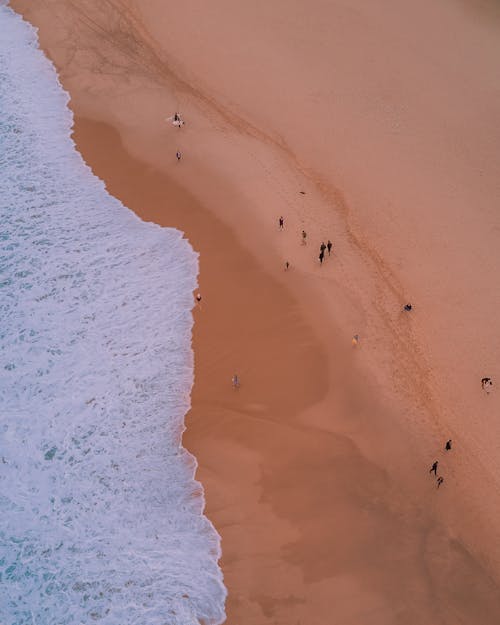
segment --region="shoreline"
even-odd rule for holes
[[[374,253],[373,294],[374,312],[360,306],[360,290],[367,285],[366,261],[357,257],[343,216],[324,212],[320,191],[299,172],[288,172],[279,157],[256,145],[254,139],[228,137],[226,128],[221,128],[226,161],[238,153],[237,140],[246,144],[257,167],[269,172],[262,198],[280,200],[280,210],[264,216],[254,210],[248,170],[236,172],[233,180],[221,178],[203,159],[203,150],[215,140],[202,116],[186,101],[189,120],[185,129],[162,129],[165,139],[186,142],[189,157],[176,164],[158,141],[153,146],[148,119],[127,127],[107,110],[78,90],[76,77],[61,70],[65,56],[56,46],[63,86],[70,91],[75,119],[74,139],[86,162],[105,182],[109,192],[144,219],[183,230],[200,257],[201,308],[194,310],[195,381],[182,444],[196,457],[207,503],[206,514],[222,537],[222,566],[228,591],[228,623],[322,622],[335,605],[336,619],[358,619],[369,613],[372,623],[448,623],[456,615],[482,616],[484,623],[492,623],[500,612],[491,571],[495,571],[499,554],[491,552],[487,570],[483,545],[488,543],[487,513],[477,520],[475,507],[453,499],[452,489],[469,469],[462,463],[438,502],[425,474],[428,452],[450,430],[439,416],[444,401],[437,380],[422,365],[428,362],[417,330],[397,313],[385,314],[403,294],[382,289],[380,276],[396,284],[394,267]],[[335,231],[335,257],[319,270],[310,247],[299,248],[299,231],[305,220],[311,242]],[[284,201],[298,207],[286,220],[285,234],[277,232],[276,221]],[[360,349],[352,350],[349,341],[359,328],[381,331],[375,341],[362,333]],[[452,579],[437,579],[431,569],[444,563],[447,570],[459,569]],[[94,86],[108,101],[114,85],[101,78]],[[486,527],[483,542],[469,551],[470,537],[479,534]],[[44,26],[41,18],[42,47],[56,35]],[[324,219],[317,231],[308,212],[317,201],[314,215]],[[243,384],[235,393],[229,383],[236,370]],[[282,265],[290,252],[294,254],[290,272],[283,272]],[[300,205],[298,194],[305,186],[309,204]],[[455,605],[450,614],[435,605],[437,596],[445,606]],[[471,495],[471,479],[461,493]],[[203,146],[193,148],[195,132]],[[199,204],[199,194],[206,193],[207,203]],[[398,358],[404,363],[396,378]],[[477,488],[477,500],[486,492]],[[136,158],[148,152],[147,161]]]

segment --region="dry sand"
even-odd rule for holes
[[[75,139],[86,160],[114,194],[145,219],[181,228],[201,255],[201,306],[194,312],[195,386],[183,444],[198,457],[208,514],[221,535],[229,624],[498,624],[500,617],[499,393],[484,394],[479,381],[485,374],[500,382],[499,291],[496,286],[500,260],[499,178],[500,118],[498,74],[500,16],[493,3],[446,0],[440,3],[387,0],[378,3],[359,0],[250,2],[186,0],[181,6],[169,0],[14,1],[11,5],[40,29],[41,44],[57,67],[76,115]],[[334,256],[318,267],[318,244],[329,237],[334,241]],[[439,492],[426,471],[436,458],[445,481]],[[179,109],[188,122],[180,131],[163,120]],[[237,370],[242,388],[233,391],[229,381]],[[415,305],[410,315],[400,312],[406,300]],[[442,450],[447,437],[455,441],[451,453]],[[308,232],[308,245],[299,244],[302,227]],[[285,231],[278,232],[277,218],[285,215]],[[350,346],[354,333],[361,335],[358,347]]]

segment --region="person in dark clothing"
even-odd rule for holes
[[[435,461],[432,465],[431,469],[430,469],[429,473],[433,473],[432,472],[437,476],[437,473],[438,461]]]
[[[176,153],[176,157],[179,162],[181,158],[181,154],[180,151],[177,151]]]
[[[444,481],[444,479],[441,475],[439,478],[438,476],[437,483],[437,487],[439,490],[439,488]]]
[[[451,450],[451,446],[452,440],[450,439],[446,442],[445,446],[445,450],[447,451]]]
[[[327,245],[328,253],[330,257],[332,246],[332,242],[329,240],[328,239]]]
[[[302,244],[306,245],[307,234],[305,230],[303,230],[302,233]]]
[[[412,305],[409,303],[408,303],[404,306],[404,310],[407,311],[411,311],[412,309]]]
[[[324,242],[322,242],[320,246],[320,253],[324,254],[323,255],[323,257],[326,249],[326,246]]]
[[[280,215],[279,222],[279,226],[280,230],[283,230],[284,228],[284,218],[281,216]]]
[[[288,270],[290,265],[288,261],[286,261],[285,264],[285,271],[287,271]]]
[[[319,256],[319,260],[321,265],[322,265],[324,257],[324,252],[325,251],[321,250]]]

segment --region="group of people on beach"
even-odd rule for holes
[[[328,252],[328,256],[330,256],[333,248],[333,244],[329,238],[326,244],[322,241],[320,246],[319,255],[319,260],[321,266],[325,258],[326,251]],[[301,239],[302,245],[307,245],[307,232],[303,229],[301,233]],[[284,217],[280,215],[278,222],[279,230],[284,230]],[[285,268],[286,272],[290,266],[288,259],[285,263]]]
[[[444,477],[437,475],[438,465],[439,467],[439,461],[435,460],[431,466],[429,473],[434,475],[437,479],[437,489],[441,486],[444,481]],[[481,387],[488,395],[493,385],[492,379],[489,377],[483,377],[481,380]],[[445,452],[451,451],[452,447],[452,440],[450,439],[445,442]]]
[[[331,254],[332,246],[333,246],[332,242],[328,239],[328,241],[326,245],[325,245],[324,241],[321,243],[320,248],[319,259],[320,265],[322,265],[325,255],[325,250],[329,251],[328,252],[328,256],[332,255]]]
[[[433,473],[437,483],[438,490],[444,481],[444,477],[437,474],[439,462],[438,460],[435,460],[432,465],[429,471],[429,475]],[[448,439],[445,444],[445,452],[451,451],[452,447],[452,440]]]
[[[328,239],[327,243],[322,242],[320,246],[319,260],[321,265],[323,263],[325,256],[326,251],[330,257],[333,247],[332,241]],[[234,389],[238,389],[240,386],[240,381],[238,376],[235,372],[231,379],[232,385]],[[285,221],[282,215],[278,219],[278,226],[280,231],[284,231],[284,225]],[[305,230],[302,230],[301,237],[303,246],[307,243],[307,234]],[[289,261],[285,261],[285,272],[291,267]],[[356,344],[359,339],[358,335],[355,335]]]
[[[330,257],[332,251],[333,245],[329,238],[327,242],[321,241],[319,252],[319,261],[321,266],[325,258],[326,251]],[[433,474],[436,479],[437,489],[441,487],[444,481],[444,477],[438,474],[439,461],[435,460],[432,464],[428,474]],[[482,388],[488,395],[493,385],[492,379],[484,376],[481,380]],[[238,374],[234,373],[231,379],[231,382],[234,389],[239,389],[240,385],[240,380]],[[173,117],[173,122],[180,127],[184,123],[181,119],[179,114],[175,113]],[[278,220],[279,231],[284,231],[285,218],[281,215]],[[445,453],[450,452],[452,448],[452,440],[448,438],[444,447]],[[303,229],[301,233],[301,239],[302,245],[307,245],[307,232]],[[403,307],[403,312],[410,312],[413,308],[412,304],[406,303]],[[359,335],[355,334],[352,340],[353,347],[357,345],[359,341]],[[201,296],[198,292],[196,296],[197,303],[201,304]],[[285,270],[289,269],[290,265],[289,261],[285,261]],[[178,161],[181,157],[181,154],[178,150],[176,154]]]
[[[319,261],[321,266],[325,258],[326,250],[330,257],[333,245],[329,238],[327,243],[322,242],[319,251]],[[430,468],[429,473],[435,476],[438,490],[444,482],[444,477],[437,473],[439,464],[439,460],[435,460]],[[493,385],[491,378],[487,377],[483,377],[481,380],[481,386],[488,395]],[[307,245],[307,232],[302,229],[301,236],[302,245]],[[406,303],[403,307],[403,312],[407,313],[412,311],[413,307],[411,303]],[[451,451],[452,447],[452,440],[450,439],[445,442],[445,452]],[[278,220],[278,224],[280,231],[284,230],[284,217],[280,216]],[[357,346],[359,342],[359,335],[355,334],[352,340],[352,345]],[[238,380],[236,374],[233,378],[233,386],[237,387],[240,384],[235,384],[234,379]],[[287,260],[285,263],[285,270],[289,269],[290,264]]]

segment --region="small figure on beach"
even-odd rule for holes
[[[493,385],[491,378],[487,377],[483,377],[481,380],[481,383],[482,389],[486,391],[486,393],[490,393],[489,392],[490,387]]]
[[[324,242],[322,242],[320,246],[320,253],[322,253],[324,255],[326,248],[326,246]]]
[[[181,152],[179,151],[176,152],[176,157],[179,162],[181,158]]]
[[[302,244],[304,245],[306,244],[307,234],[305,230],[302,230]]]
[[[285,271],[288,271],[290,265],[288,261],[285,261]]]
[[[172,123],[179,128],[180,128],[184,125],[184,121],[181,117],[180,113],[176,112],[174,114]]]
[[[445,446],[445,450],[447,451],[451,450],[452,446],[452,440],[450,439],[446,442]]]
[[[352,340],[352,346],[355,347],[358,345],[359,341],[359,336],[358,334],[354,334]]]
[[[403,308],[404,311],[411,311],[412,309],[412,305],[409,303],[407,303]]]
[[[282,230],[284,229],[284,220],[283,216],[280,216],[279,219],[279,229]]]
[[[239,388],[239,384],[240,386],[238,375],[235,373],[232,378],[232,384],[233,388]]]
[[[432,465],[430,470],[429,473],[434,473],[436,477],[437,475],[438,462],[436,459]]]
[[[322,265],[324,257],[324,252],[325,251],[321,250],[319,256],[320,265]]]
[[[197,293],[196,298],[197,303],[200,303],[202,299],[202,297],[200,293]]]
[[[170,122],[175,126],[179,127],[183,126],[185,122],[184,121],[181,117],[180,113],[176,112],[170,117],[166,118],[167,119],[165,120]]]
[[[441,476],[437,478],[437,487],[439,490],[439,488],[444,481],[444,477]]]
[[[329,239],[327,243],[328,254],[330,257],[332,248],[332,243]]]

